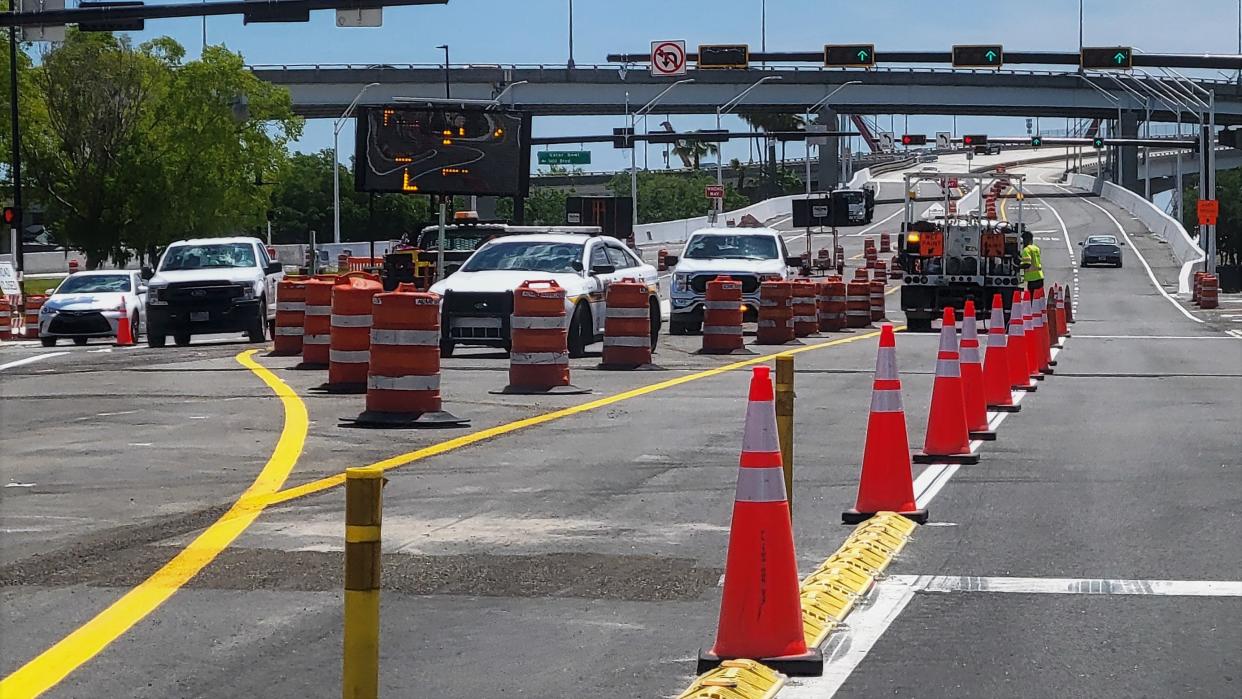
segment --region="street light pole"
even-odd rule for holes
[[[694,78],[686,78],[670,84],[643,106],[639,109],[630,113],[631,153],[631,188],[632,220],[634,225],[638,225],[638,201],[636,155],[636,144],[634,140],[636,125],[638,117],[645,115],[669,92],[680,85],[695,82]],[[628,91],[626,98],[628,111]]]
[[[861,81],[853,80],[844,83],[834,89],[817,102],[806,109],[806,113],[805,120],[806,124],[805,128],[809,128],[811,116],[811,112],[816,112],[821,108],[826,105],[833,96],[846,87],[852,85],[861,84]],[[805,176],[806,194],[809,199],[811,192],[810,144],[808,131],[808,137],[806,143],[806,159]]]
[[[15,270],[20,278],[24,268],[23,239],[23,225],[21,152],[18,98],[19,100],[17,61],[17,28],[12,26],[9,29],[9,58],[11,139],[12,159],[13,205],[17,213],[17,219],[13,225],[13,257]],[[10,0],[10,11],[17,12],[16,0]]]
[[[443,50],[445,55],[444,69],[445,99],[451,98],[450,89],[450,72],[449,45],[439,45],[435,48]]]
[[[572,70],[575,66],[574,55],[574,47],[573,34],[574,30],[573,13],[573,0],[568,0],[568,58],[567,67]]]
[[[371,88],[381,84],[377,82],[373,82],[362,87],[339,118],[334,123],[333,160],[333,197],[334,243],[341,243],[340,213],[339,152],[339,134],[344,124],[349,118],[365,92]]]
[[[716,128],[719,132],[721,128],[721,116],[730,113],[741,101],[747,94],[766,82],[780,80],[783,78],[777,75],[772,75],[763,77],[723,104],[716,107]],[[722,153],[718,152],[716,171],[716,183],[723,186]]]

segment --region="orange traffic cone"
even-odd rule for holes
[[[1046,300],[1047,308],[1047,328],[1049,332],[1049,353],[1051,357],[1051,348],[1060,348],[1059,311],[1060,288],[1058,284],[1052,290]],[[1056,361],[1051,359],[1049,364],[1055,367]]]
[[[777,429],[773,389],[768,366],[753,369],[731,527],[718,628],[715,643],[709,652],[700,652],[697,669],[700,674],[729,659],[750,658],[789,675],[822,675],[823,657],[820,649],[808,649],[803,634],[799,581]]]
[[[989,428],[984,390],[984,377],[979,348],[974,302],[969,299],[965,301],[960,343],[960,367],[967,426],[971,439],[996,440],[996,433]]]
[[[1010,382],[1012,390],[1034,391],[1037,389],[1037,385],[1030,377],[1023,321],[1023,313],[1022,292],[1014,291],[1010,312],[1010,319],[1008,327],[1008,339],[1007,362],[1009,370]]]
[[[133,331],[130,324],[127,310],[122,303],[121,314],[117,322],[117,332],[115,346],[130,346],[134,344]]]
[[[1063,287],[1058,297],[1058,334],[1062,337],[1070,337],[1070,332],[1068,325],[1070,319],[1071,309],[1070,311],[1069,287]]]
[[[988,325],[988,343],[983,371],[985,400],[988,409],[1004,412],[1018,412],[1021,407],[1013,402],[1008,357],[1007,337],[1002,296],[994,293],[991,308],[991,316]]]
[[[1039,341],[1035,331],[1032,310],[1032,297],[1030,291],[1023,291],[1022,296],[1022,305],[1024,346],[1026,358],[1026,368],[1031,379],[1040,380],[1044,378],[1039,369],[1039,358],[1040,352],[1038,347]]]
[[[1032,300],[1032,319],[1037,340],[1037,356],[1040,374],[1053,374],[1050,341],[1048,329],[1048,319],[1046,299],[1043,289],[1035,289]]]
[[[855,507],[842,513],[843,523],[854,524],[864,521],[880,511],[895,511],[920,524],[927,522],[928,512],[915,506],[909,446],[896,359],[895,338],[891,325],[885,324],[882,329],[879,345],[860,481]]]
[[[913,458],[915,463],[958,463],[971,464],[979,462],[978,454],[971,451],[955,327],[955,316],[953,307],[945,307],[935,376],[923,451],[915,454]]]

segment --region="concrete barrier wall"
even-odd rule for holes
[[[1190,282],[1193,271],[1201,267],[1205,259],[1205,253],[1180,222],[1138,194],[1110,182],[1105,182],[1091,176],[1072,172],[1068,177],[1068,184],[1076,188],[1097,193],[1103,198],[1121,207],[1132,214],[1153,233],[1167,243],[1176,259],[1182,264],[1178,282],[1178,294],[1191,294]]]

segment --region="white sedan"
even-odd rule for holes
[[[39,333],[43,346],[52,347],[62,337],[71,338],[75,344],[84,345],[90,338],[115,337],[118,331],[119,318],[128,317],[132,335],[136,338],[145,320],[145,300],[147,288],[143,283],[138,271],[116,270],[78,272],[66,278],[43,304],[39,317]]]

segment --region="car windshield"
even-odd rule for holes
[[[54,294],[128,292],[132,290],[132,283],[130,275],[125,274],[107,275],[74,275],[65,279],[57,289]]]
[[[1100,245],[1106,244],[1117,245],[1117,240],[1115,236],[1102,235],[1100,236],[1089,236],[1086,242],[1089,245],[1102,244]]]
[[[778,255],[776,240],[770,235],[755,235],[709,234],[693,236],[688,244],[684,256],[688,259],[748,259],[759,260],[776,259]]]
[[[248,243],[218,243],[216,244],[188,245],[175,246],[168,249],[161,262],[160,271],[188,270],[210,268],[232,268],[255,267],[254,247]]]
[[[523,242],[516,241],[489,244],[482,247],[459,271],[470,272],[501,270],[546,272],[551,273],[572,273],[580,271],[583,252],[583,244],[562,243]]]

